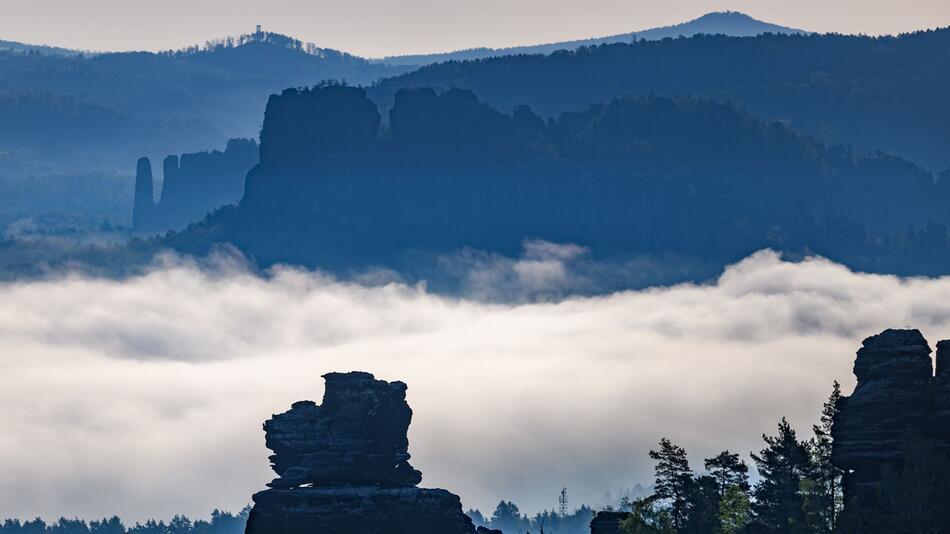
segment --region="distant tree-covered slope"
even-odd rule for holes
[[[373,63],[345,53],[317,47],[279,34],[258,32],[180,51],[83,54],[66,54],[38,47],[0,51],[0,191],[16,190],[17,195],[0,197],[0,234],[9,223],[22,219],[62,220],[72,225],[77,214],[61,210],[63,205],[81,205],[89,223],[98,226],[104,217],[114,224],[128,225],[131,206],[127,203],[136,159],[143,155],[156,157],[223,146],[230,137],[257,137],[267,96],[288,87],[311,85],[327,79],[343,79],[356,84],[367,84],[381,76],[407,70]],[[100,191],[87,177],[120,174],[126,176],[127,184],[114,180],[102,181]],[[84,192],[71,186],[73,182],[91,186]],[[74,196],[59,199],[54,192],[67,192]],[[113,204],[110,199],[122,199],[125,204]]]
[[[39,45],[23,43],[15,41],[0,40],[0,51],[9,51],[30,54],[50,54],[70,56],[82,54],[83,52],[76,50],[46,45]]]
[[[148,52],[104,53],[93,56],[44,54],[0,53],[0,94],[8,98],[49,94],[57,98],[79,99],[92,104],[113,109],[136,119],[164,121],[174,120],[201,121],[208,129],[232,136],[255,136],[258,132],[261,114],[268,95],[288,87],[310,85],[329,79],[346,80],[352,84],[369,84],[381,76],[407,70],[371,63],[361,58],[333,50],[319,48],[279,34],[260,32],[175,52],[152,53]],[[150,132],[144,128],[138,136],[118,135],[114,142],[134,143],[149,136]],[[15,131],[0,118],[0,134],[14,135]],[[214,145],[224,143],[225,139],[214,139]]]
[[[381,81],[369,93],[384,110],[391,105],[396,90],[414,87],[468,88],[498,109],[507,110],[525,103],[544,116],[555,116],[564,111],[579,110],[593,102],[606,102],[620,94],[694,95],[730,101],[765,119],[782,121],[831,143],[852,145],[858,151],[882,149],[938,171],[950,166],[950,101],[944,94],[950,83],[950,28],[891,37],[827,35],[763,35],[752,37],[709,36],[609,44],[544,55],[523,55],[429,65],[416,71]]]
[[[375,61],[392,65],[410,65],[421,66],[434,63],[458,60],[469,60],[500,56],[527,54],[549,54],[558,50],[572,50],[580,47],[621,42],[629,43],[635,40],[658,40],[667,38],[688,37],[699,34],[741,36],[751,36],[767,33],[808,33],[804,31],[761,21],[739,12],[713,12],[683,23],[609,36],[542,44],[504,48],[475,48],[442,53],[390,56]]]
[[[220,243],[232,243],[263,264],[288,263],[327,268],[396,264],[410,252],[446,253],[466,247],[515,255],[526,238],[576,243],[602,257],[671,254],[725,265],[759,249],[769,247],[799,254],[819,253],[861,269],[922,274],[947,273],[950,184],[904,160],[882,154],[856,156],[845,147],[825,145],[778,122],[766,122],[726,104],[707,99],[654,97],[621,97],[546,121],[524,106],[509,114],[497,111],[466,90],[405,89],[396,94],[387,130],[380,134],[380,114],[362,89],[330,85],[303,91],[289,90],[269,100],[261,138],[261,162],[248,174],[242,203],[166,239],[165,244],[186,252],[203,252]]]

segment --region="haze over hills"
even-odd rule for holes
[[[441,258],[464,249],[513,256],[528,242],[567,243],[602,260],[623,263],[631,258],[665,258],[678,268],[661,278],[622,275],[607,288],[703,279],[758,249],[771,248],[799,257],[817,253],[857,269],[876,272],[931,275],[945,273],[950,257],[946,204],[950,197],[950,176],[935,177],[909,162],[885,154],[857,155],[845,147],[825,145],[778,122],[767,122],[718,101],[683,97],[621,97],[546,121],[522,105],[509,115],[492,108],[469,91],[455,89],[440,93],[428,88],[398,91],[386,125],[363,89],[330,84],[306,90],[289,89],[269,99],[261,137],[261,162],[247,175],[241,204],[224,208],[181,232],[86,258],[99,267],[127,269],[129,259],[145,261],[164,248],[202,256],[222,245],[234,245],[261,267],[282,263],[345,273],[379,267],[427,280],[438,288]],[[35,252],[9,249],[4,270],[31,269],[21,261]]]
[[[370,89],[370,95],[384,110],[392,104],[394,93],[404,87],[468,88],[502,111],[524,103],[543,116],[555,116],[566,110],[580,110],[594,102],[606,102],[618,95],[694,95],[732,102],[765,119],[783,121],[826,142],[849,145],[859,152],[880,150],[900,156],[938,172],[950,167],[950,102],[941,95],[950,84],[950,61],[946,60],[950,44],[950,28],[889,37],[768,34],[750,37],[700,35],[696,37],[591,46],[546,55],[510,56],[429,65],[412,72],[383,80]]]
[[[558,50],[573,50],[582,46],[593,46],[619,42],[628,43],[635,40],[659,40],[667,38],[688,37],[699,34],[739,36],[751,36],[767,33],[797,34],[809,32],[760,21],[740,12],[727,11],[708,13],[698,18],[679,24],[602,37],[505,48],[478,48],[441,53],[410,55],[396,55],[374,60],[381,63],[393,65],[414,65],[419,66],[446,61],[479,59],[489,57],[528,54],[549,54]]]
[[[45,45],[28,44],[15,41],[0,40],[0,52],[6,51],[24,53],[38,53],[58,55],[71,56],[82,54],[85,52],[65,48]]]
[[[156,156],[221,148],[233,137],[257,137],[267,96],[288,87],[311,85],[327,79],[344,79],[353,84],[367,84],[382,76],[403,72],[408,69],[375,64],[343,52],[326,49],[278,34],[260,31],[247,35],[215,41],[201,47],[159,53],[141,52],[68,55],[27,45],[29,50],[0,52],[0,199],[0,233],[10,223],[24,218],[45,225],[129,224],[133,164],[142,155]]]

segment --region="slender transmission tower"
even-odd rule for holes
[[[558,499],[559,511],[559,515],[563,517],[568,514],[568,501],[567,488],[563,486]]]

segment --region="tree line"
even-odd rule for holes
[[[781,420],[774,435],[762,435],[765,445],[759,452],[750,454],[759,477],[755,484],[750,484],[749,467],[737,454],[727,450],[703,461],[705,472],[697,473],[691,468],[685,449],[663,437],[649,456],[656,461],[654,494],[646,497],[623,501],[621,509],[629,512],[620,529],[625,534],[934,534],[950,533],[950,463],[934,450],[933,444],[915,435],[906,435],[903,467],[885,467],[875,506],[862,508],[854,502],[845,503],[842,490],[842,471],[831,462],[832,444],[831,430],[838,400],[842,395],[836,381],[831,395],[823,407],[819,423],[813,426],[814,438],[802,441],[786,419]]]
[[[183,515],[176,515],[169,522],[151,520],[127,526],[116,516],[99,520],[86,521],[78,518],[70,519],[63,517],[54,522],[48,523],[40,518],[24,521],[16,519],[6,519],[0,526],[0,534],[243,534],[250,509],[249,505],[236,514],[218,510],[212,512],[209,520],[199,519],[193,520]]]

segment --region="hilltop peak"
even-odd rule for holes
[[[393,56],[379,59],[375,61],[393,65],[420,65],[453,60],[468,60],[499,56],[526,54],[549,54],[557,50],[572,50],[582,46],[593,46],[635,40],[661,40],[666,38],[689,37],[699,34],[719,34],[738,37],[749,37],[766,33],[781,33],[790,34],[811,32],[761,21],[739,11],[717,11],[707,13],[697,18],[681,23],[620,34],[584,39],[499,49],[491,48],[480,48],[432,54]]]
[[[657,28],[634,33],[638,38],[650,40],[683,36],[687,37],[697,34],[722,34],[741,37],[758,35],[764,33],[810,33],[803,30],[779,25],[759,20],[747,14],[737,11],[718,11],[705,14],[695,19],[683,23]]]

